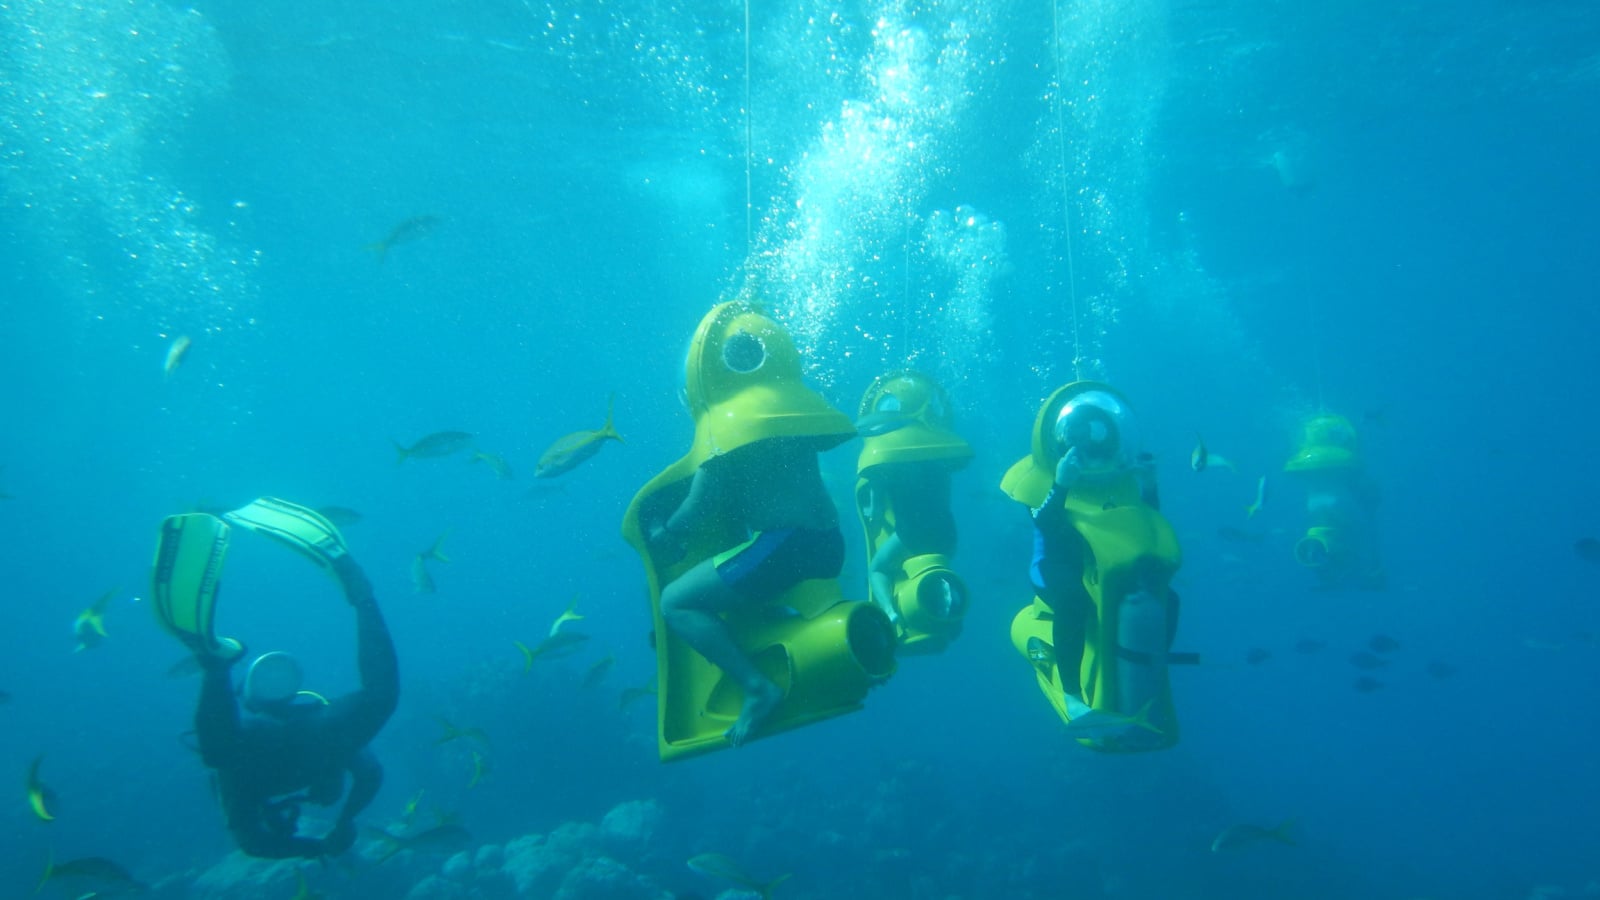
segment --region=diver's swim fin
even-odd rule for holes
[[[323,568],[331,568],[334,560],[349,552],[337,527],[322,514],[312,509],[273,497],[262,497],[243,507],[224,514],[224,518],[233,524],[278,540],[305,555]]]
[[[237,652],[237,643],[227,639],[218,642],[213,631],[214,609],[221,571],[229,541],[229,525],[216,517],[203,512],[170,516],[163,521],[152,580],[153,607],[163,627],[197,653],[225,656]]]

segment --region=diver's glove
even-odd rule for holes
[[[331,567],[343,586],[347,601],[353,606],[360,606],[374,601],[374,593],[371,583],[360,566],[349,553],[344,553],[334,558],[331,563]]]
[[[1062,456],[1056,465],[1054,475],[1054,485],[1057,489],[1064,490],[1070,489],[1082,475],[1082,467],[1078,447],[1073,447]]]
[[[186,641],[202,669],[209,670],[219,669],[224,670],[230,669],[233,664],[246,656],[248,651],[244,644],[236,639],[224,637],[216,640],[213,645],[207,646],[197,641]]]

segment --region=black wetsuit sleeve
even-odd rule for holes
[[[392,638],[377,604],[370,584],[360,569],[349,556],[342,556],[334,566],[345,586],[347,600],[355,611],[357,619],[357,650],[361,689],[333,701],[325,717],[329,742],[354,756],[374,738],[395,710],[398,700],[398,662]]]
[[[206,657],[202,662],[203,683],[195,714],[195,731],[198,747],[205,765],[214,769],[226,768],[238,758],[242,741],[239,711],[230,673],[231,663]]]
[[[340,822],[349,823],[374,799],[382,785],[383,777],[382,766],[371,752],[364,750],[352,763],[349,770],[352,777],[352,782],[343,807],[340,813]]]

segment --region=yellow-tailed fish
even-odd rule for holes
[[[397,452],[397,466],[412,457],[423,458],[436,458],[450,455],[466,449],[472,445],[473,434],[460,431],[442,431],[429,434],[418,440],[409,447],[403,446],[399,442],[391,440]]]
[[[619,698],[618,709],[625,709],[634,702],[645,697],[656,696],[658,692],[657,680],[653,678],[644,685],[626,688],[620,693]]]
[[[1074,737],[1092,738],[1127,732],[1131,728],[1140,728],[1159,735],[1165,733],[1152,722],[1149,716],[1155,702],[1153,698],[1131,716],[1100,709],[1084,707],[1085,711],[1074,716],[1066,727],[1067,734]]]
[[[1588,563],[1600,564],[1600,540],[1592,537],[1584,537],[1574,542],[1573,549],[1578,558]]]
[[[429,560],[448,563],[452,560],[442,552],[442,544],[450,532],[446,531],[439,536],[428,549],[415,554],[412,565],[412,579],[415,593],[431,594],[436,592],[436,585],[426,565]]]
[[[76,883],[94,882],[109,889],[109,894],[118,894],[148,891],[149,887],[139,882],[120,864],[103,857],[83,857],[55,863],[52,855],[47,855],[45,869],[35,889],[36,895],[51,881],[70,880]],[[99,897],[101,893],[92,891],[80,897]]]
[[[73,623],[73,633],[77,640],[74,652],[78,652],[98,646],[107,636],[104,624],[104,617],[110,602],[121,589],[118,587],[106,592],[89,607],[78,614]]]
[[[702,874],[727,880],[747,890],[757,892],[763,900],[770,900],[773,890],[792,876],[788,872],[772,880],[764,883],[746,873],[737,863],[725,855],[718,853],[704,853],[690,858],[686,865],[692,870]]]
[[[165,378],[170,378],[181,364],[192,344],[191,338],[186,335],[180,335],[171,342],[164,359],[163,372]]]
[[[435,807],[431,811],[435,826],[454,825],[459,825],[462,817],[460,811],[448,811]]]
[[[445,855],[453,854],[471,843],[471,834],[460,825],[448,824],[434,827],[413,835],[396,835],[382,829],[370,828],[366,831],[376,838],[389,844],[389,848],[374,863],[381,864],[401,852],[409,850],[418,853]]]
[[[1228,827],[1218,834],[1212,843],[1211,852],[1218,853],[1237,850],[1254,844],[1276,842],[1291,845],[1296,844],[1291,834],[1295,820],[1288,820],[1276,826],[1269,828],[1248,824],[1239,824]]]
[[[468,789],[475,787],[489,774],[490,770],[486,757],[477,750],[472,750],[473,769],[473,773],[470,781],[468,785]]]
[[[42,762],[42,755],[35,757],[29,767],[26,786],[28,803],[33,814],[41,821],[53,821],[55,817],[48,807],[54,803],[55,796],[53,791],[40,780],[39,772]]]
[[[597,686],[605,677],[615,663],[615,655],[608,655],[594,662],[586,672],[580,686],[584,690]]]
[[[562,626],[568,622],[582,620],[586,617],[575,612],[576,604],[581,595],[574,595],[567,608],[551,625],[548,632],[548,637],[554,638],[561,630]]]
[[[1254,502],[1246,508],[1247,518],[1252,518],[1262,509],[1267,498],[1267,477],[1263,474],[1258,481],[1256,496]]]
[[[367,245],[366,249],[376,254],[380,266],[385,262],[388,253],[392,247],[426,238],[434,232],[444,220],[440,216],[428,214],[409,217],[395,225],[385,237],[378,241]]]
[[[442,552],[442,544],[449,534],[448,530],[438,536],[430,547],[418,555],[427,559],[443,563],[449,563],[453,561]]]
[[[475,450],[470,458],[470,462],[483,462],[500,480],[513,480],[515,475],[505,459],[497,454],[479,450]]]
[[[407,802],[403,808],[401,815],[401,820],[404,825],[408,827],[412,824],[419,810],[420,802],[424,795],[426,789],[419,789]]]
[[[302,870],[297,867],[295,871],[297,888],[296,892],[290,900],[321,900],[326,896],[319,892],[314,892],[310,890]]]
[[[541,641],[530,649],[520,642],[514,642],[524,657],[524,672],[530,671],[534,661],[542,657],[554,659],[568,656],[575,652],[580,644],[589,639],[588,635],[570,631],[561,631]]]
[[[1225,468],[1231,471],[1236,471],[1235,466],[1228,460],[1220,456],[1209,452],[1202,437],[1197,433],[1197,442],[1191,453],[1191,469],[1196,472],[1201,472],[1210,467],[1218,467]]]
[[[480,741],[485,744],[489,744],[489,736],[480,728],[474,727],[460,728],[442,716],[435,716],[436,721],[440,724],[445,732],[435,742],[436,746],[463,739]]]
[[[411,575],[414,591],[420,594],[431,594],[436,592],[436,585],[426,566],[426,554],[419,553],[414,556],[411,568]]]
[[[594,456],[606,440],[623,441],[613,424],[614,394],[608,402],[607,416],[604,425],[599,430],[583,430],[571,433],[555,441],[542,455],[537,464],[535,478],[550,478],[566,473]]]

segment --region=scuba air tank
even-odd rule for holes
[[[1118,606],[1117,711],[1124,716],[1136,716],[1149,704],[1161,696],[1167,683],[1168,606],[1163,597],[1141,590],[1127,594]]]

